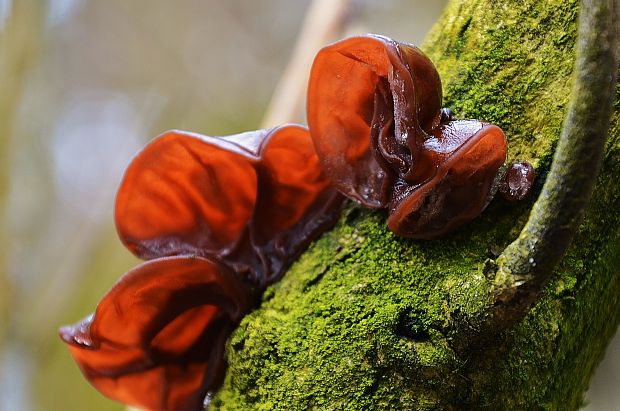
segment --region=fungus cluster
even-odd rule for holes
[[[86,378],[104,395],[119,401],[151,410],[186,411],[202,409],[205,395],[219,386],[225,371],[224,344],[243,316],[256,305],[264,289],[282,276],[285,270],[313,239],[336,222],[343,198],[330,184],[322,172],[307,129],[296,124],[219,138],[171,130],[155,139],[136,156],[127,169],[117,195],[115,217],[118,233],[125,245],[139,257],[149,260],[123,275],[98,305],[96,312],[75,325],[61,328],[60,333]]]
[[[517,163],[503,170],[507,145],[503,132],[496,126],[475,120],[454,120],[450,110],[441,108],[442,95],[440,77],[432,63],[418,48],[383,37],[370,35],[347,39],[320,50],[313,65],[308,92],[308,128],[292,125],[218,138],[170,130],[147,145],[131,162],[120,185],[115,206],[115,219],[120,239],[133,253],[147,261],[123,275],[98,305],[95,313],[75,325],[61,328],[60,333],[86,378],[104,394],[116,400],[150,410],[192,411],[202,409],[204,397],[220,385],[225,371],[224,348],[226,339],[246,313],[256,306],[264,289],[278,280],[307,245],[337,221],[345,195],[370,208],[387,208],[389,229],[404,237],[435,239],[479,215],[498,189],[509,200],[523,199],[530,190],[534,171],[528,163]]]
[[[312,68],[308,90],[308,121],[312,137],[324,171],[339,191],[370,208],[388,208],[388,227],[400,236],[425,239],[435,238],[455,229],[479,215],[491,200],[502,174],[498,173],[506,158],[507,142],[500,127],[476,120],[454,120],[450,109],[442,109],[442,91],[440,78],[432,62],[415,46],[397,42],[386,37],[369,35],[347,39],[324,48],[318,53]],[[519,173],[510,173],[511,184],[523,193],[529,192],[534,172],[528,163],[519,163],[529,170],[529,179]],[[503,190],[509,198],[511,190]]]

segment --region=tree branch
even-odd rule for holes
[[[538,294],[565,253],[582,219],[584,210],[590,199],[601,164],[612,112],[618,67],[619,7],[618,0],[582,0],[579,23],[579,37],[572,97],[550,171],[540,195],[533,207],[528,221],[517,239],[506,248],[497,260],[498,267],[493,288],[496,303],[495,318],[505,327],[518,320],[526,313],[536,299]]]

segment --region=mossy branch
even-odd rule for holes
[[[614,211],[620,203],[620,101],[616,96],[613,124],[595,189],[574,240],[551,277],[522,321],[494,325],[489,320],[495,296],[507,283],[495,282],[497,268],[487,262],[518,235],[529,215],[528,204],[511,205],[497,198],[478,219],[442,240],[426,242],[399,239],[387,230],[383,214],[350,208],[333,231],[324,235],[295,263],[280,282],[265,293],[261,307],[245,318],[227,345],[228,370],[225,383],[211,403],[211,408],[226,410],[269,409],[436,410],[578,409],[590,378],[620,320],[620,214]],[[525,159],[548,171],[569,103],[576,50],[579,1],[450,0],[444,13],[429,36],[424,48],[442,75],[446,103],[464,117],[479,118],[501,125],[510,141],[510,161]],[[598,102],[595,109],[585,114],[600,115],[601,94],[595,84],[589,92]],[[590,153],[578,169],[593,173]],[[594,122],[574,117],[571,121],[597,127]],[[512,272],[505,271],[513,286],[519,287]],[[510,267],[505,253],[503,267]],[[599,57],[587,60],[606,63]],[[581,150],[573,141],[571,149]]]
[[[594,184],[600,168],[614,103],[619,50],[620,6],[618,0],[582,0],[579,23],[579,37],[572,97],[550,171],[541,193],[533,207],[527,223],[516,240],[507,247],[497,260],[497,271],[493,289],[496,303],[495,316],[496,322],[506,327],[521,319],[537,298],[538,294],[565,253],[583,217],[584,210],[592,195]]]

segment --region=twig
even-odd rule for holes
[[[582,0],[580,12],[576,73],[571,100],[551,169],[540,195],[533,207],[528,222],[517,239],[507,247],[497,261],[498,269],[495,279],[494,290],[497,306],[496,317],[506,326],[521,318],[537,298],[538,294],[565,253],[583,216],[583,212],[591,197],[594,184],[600,168],[614,101],[616,78],[618,67],[618,42],[620,22],[619,0]]]
[[[308,77],[314,56],[321,47],[335,40],[344,32],[351,3],[351,0],[314,0],[309,7],[292,56],[275,90],[263,120],[262,127],[266,128],[290,122],[298,122],[302,119]]]

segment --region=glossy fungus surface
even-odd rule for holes
[[[205,390],[221,380],[224,365],[223,354],[225,340],[249,308],[248,289],[229,268],[212,260],[196,257],[167,257],[146,262],[125,274],[100,302],[95,313],[76,325],[61,328],[60,335],[69,345],[72,354],[86,377],[99,391],[113,399],[152,410],[201,410]]]
[[[311,71],[307,105],[309,126],[314,143],[325,172],[341,192],[368,207],[389,209],[389,229],[402,236],[416,238],[435,238],[452,230],[480,214],[488,203],[494,180],[506,157],[507,143],[503,132],[496,126],[476,120],[454,120],[451,110],[441,108],[441,81],[431,61],[417,47],[380,36],[368,35],[344,40],[324,48],[317,55]]]
[[[505,199],[511,202],[521,201],[529,195],[535,178],[535,171],[532,165],[527,162],[519,162],[511,165],[507,171],[499,186],[499,191]]]
[[[266,287],[280,278],[286,268],[311,241],[337,221],[343,198],[329,183],[322,171],[307,129],[301,126],[289,125],[269,130],[262,130],[221,138],[210,137],[178,131],[170,131],[155,139],[138,154],[129,166],[118,191],[115,214],[119,236],[131,251],[148,261],[123,276],[99,304],[94,314],[75,325],[61,328],[60,333],[86,378],[105,395],[122,402],[153,410],[169,411],[201,410],[206,393],[219,387],[225,367],[223,353],[225,341],[241,319],[255,304]]]
[[[453,121],[439,127],[431,138],[425,141],[424,160],[435,165],[428,167],[419,185],[399,184],[395,186],[389,209],[388,225],[390,229],[401,236],[420,238],[434,238],[445,234],[478,216],[490,201],[490,193],[495,176],[505,160],[506,142],[503,132],[498,127],[480,122],[471,121]]]
[[[120,238],[139,257],[147,259],[168,255],[190,254],[216,256],[230,264],[257,288],[262,288],[279,278],[284,269],[315,236],[335,221],[342,199],[323,174],[307,129],[300,126],[288,125],[269,130],[262,130],[221,138],[176,131],[164,133],[144,148],[129,165],[118,191],[115,210],[116,225]]]
[[[341,192],[369,207],[381,208],[386,206],[396,173],[406,174],[415,160],[426,135],[439,124],[442,94],[439,76],[431,61],[416,47],[399,43],[385,37],[371,36],[349,38],[322,49],[317,55],[312,68],[308,92],[308,120],[314,142],[325,171]],[[378,156],[377,151],[385,154]]]

